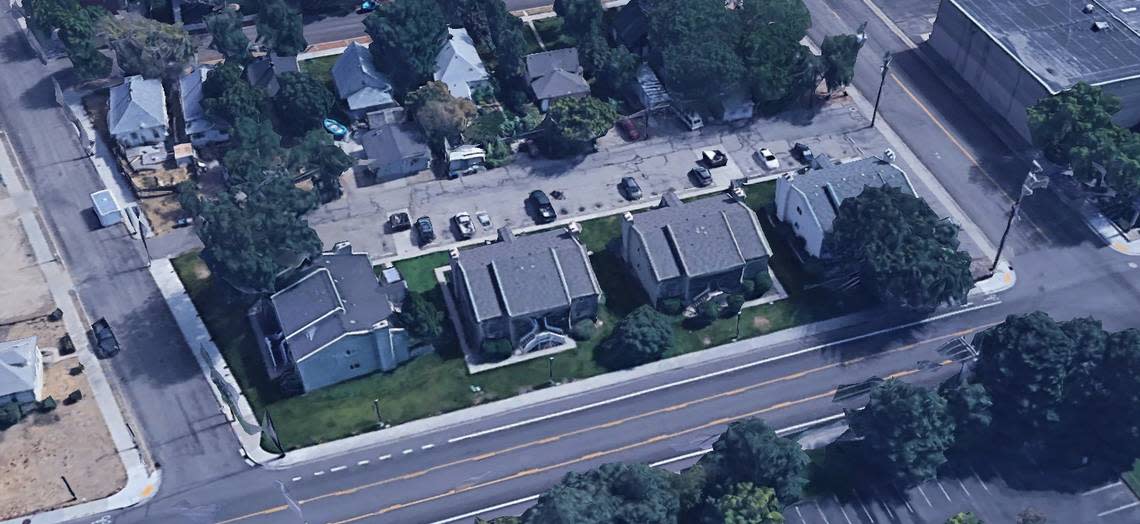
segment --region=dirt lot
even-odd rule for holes
[[[0,323],[11,322],[48,313],[54,308],[43,274],[37,265],[33,252],[22,227],[14,199],[8,197],[7,193],[0,188],[0,246],[5,246],[0,252],[0,266],[6,269],[0,277]]]
[[[29,415],[16,425],[0,433],[0,489],[0,520],[105,497],[114,493],[125,484],[126,476],[84,374],[72,377],[68,371],[79,364],[76,359],[70,358],[63,361],[45,365],[44,393],[56,399],[59,406],[51,413]],[[81,390],[84,398],[73,405],[64,405],[62,401],[72,390]],[[73,500],[61,477],[66,477],[77,497]]]

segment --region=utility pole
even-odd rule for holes
[[[889,67],[893,57],[889,50],[884,53],[881,69],[881,79],[876,98],[870,127],[874,127],[877,118],[877,114],[885,80],[886,77],[889,71]]]
[[[1043,171],[1038,161],[1034,160],[1032,167],[1027,173],[1018,196],[1016,200],[1012,203],[1008,218],[1006,227],[1000,240],[998,249],[990,269],[991,276],[998,265],[1007,240],[1013,222],[1018,215],[1022,201],[1027,196],[1032,195],[1035,189],[1042,189],[1048,186],[1049,180],[1047,177],[1039,177]]]

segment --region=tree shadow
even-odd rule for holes
[[[0,43],[0,58],[5,62],[20,62],[35,59],[35,55],[25,39],[19,32],[12,32],[5,36]]]
[[[20,102],[28,109],[51,109],[59,106],[55,98],[54,87],[52,83],[52,76],[46,74],[37,83],[20,95]]]

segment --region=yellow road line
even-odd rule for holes
[[[429,467],[424,469],[345,489],[331,492],[297,501],[302,505],[328,498],[350,495],[369,489],[404,480],[414,479],[436,471],[472,462],[477,462],[523,449],[555,442],[567,438],[598,430],[611,428],[633,421],[694,406],[706,402],[738,395],[770,385],[799,379],[815,373],[859,363],[877,357],[907,351],[929,343],[958,337],[998,324],[995,322],[908,344],[889,350],[804,370],[753,384],[629,416],[516,445]],[[219,524],[228,524],[251,518],[275,513],[286,510],[288,506],[282,505],[221,521]]]

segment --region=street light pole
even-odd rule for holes
[[[876,98],[870,127],[874,127],[877,118],[877,114],[885,80],[889,70],[889,66],[893,58],[891,53],[888,51],[884,53],[882,66],[881,67],[881,79]]]
[[[742,311],[738,311],[736,314],[736,332],[735,336],[733,340],[736,341],[740,339],[740,326]]]
[[[553,385],[554,383],[553,372],[553,368],[554,356],[550,356],[548,359],[548,379],[550,384]]]
[[[1020,190],[1018,197],[1014,201],[1011,206],[1006,226],[1000,240],[999,245],[990,269],[991,275],[995,270],[998,265],[1014,220],[1018,216],[1021,204],[1024,198],[1032,194],[1035,189],[1043,188],[1048,186],[1049,178],[1037,178],[1042,172],[1042,168],[1038,162],[1034,159],[1033,166],[1027,173]]]
[[[373,400],[373,404],[378,426],[382,426],[383,425],[381,417],[380,409],[379,404],[379,398]]]

